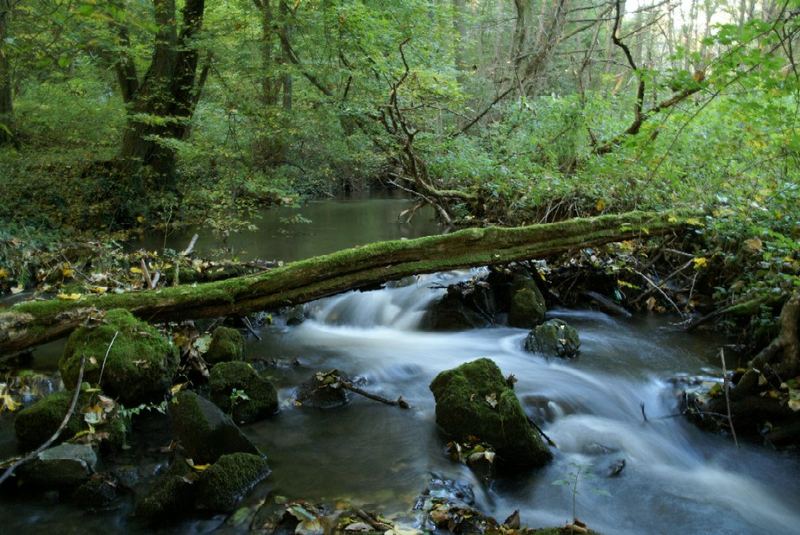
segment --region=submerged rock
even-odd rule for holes
[[[231,414],[237,423],[250,423],[270,416],[276,413],[278,409],[278,399],[276,389],[269,380],[259,375],[250,364],[243,362],[225,362],[214,366],[210,374],[209,383],[212,401],[223,410]]]
[[[88,480],[94,471],[97,463],[97,457],[92,447],[87,445],[66,443],[45,450],[40,453],[30,462],[20,467],[20,477],[27,483],[47,489],[57,489],[75,487]]]
[[[350,381],[348,377],[335,369],[327,372],[317,372],[307,381],[301,384],[296,395],[296,402],[304,406],[325,409],[329,409],[344,406],[351,400],[348,391],[340,386],[340,380]]]
[[[496,462],[498,469],[522,469],[541,466],[549,461],[552,455],[528,420],[517,398],[495,363],[489,359],[483,358],[462,365],[457,368],[440,373],[429,386],[436,400],[436,422],[454,440],[468,441],[475,437],[491,446],[497,454]]]
[[[50,395],[38,401],[32,405],[22,410],[18,413],[14,422],[14,427],[20,449],[27,451],[36,448],[48,440],[59,427],[69,409],[73,395],[72,391],[62,391]],[[67,425],[60,435],[58,441],[67,440],[79,432],[85,427],[83,418],[79,409],[86,398],[85,394],[81,394],[78,404]]]
[[[197,464],[213,463],[222,455],[232,453],[243,452],[256,454],[260,453],[256,447],[241,431],[229,416],[211,402],[190,391],[181,391],[169,405],[169,412],[175,434],[189,457]]]
[[[270,470],[266,459],[261,456],[247,453],[237,453],[221,456],[211,467],[202,472],[197,487],[197,502],[200,507],[216,511],[228,512],[232,511],[238,502],[259,483],[269,476]]]
[[[119,485],[115,478],[109,474],[93,474],[90,478],[78,487],[72,495],[72,500],[80,506],[90,509],[98,509],[108,507],[117,498]]]
[[[203,357],[210,364],[214,364],[229,361],[239,361],[244,360],[245,338],[238,330],[231,328],[222,326],[217,328],[213,331],[211,341],[208,350]]]
[[[150,325],[137,319],[127,310],[113,309],[108,311],[100,324],[92,327],[82,327],[73,332],[69,338],[63,355],[59,361],[59,369],[65,384],[70,388],[74,387],[78,377],[81,361],[85,357],[84,380],[92,384],[98,384],[102,369],[102,389],[108,394],[126,405],[133,406],[162,399],[168,390],[179,363],[179,355],[176,346]]]
[[[579,335],[575,329],[563,321],[558,319],[551,319],[542,324],[535,327],[528,335],[524,342],[524,346],[527,351],[540,353],[548,357],[573,358],[578,355],[580,344]]]
[[[543,321],[547,310],[545,300],[535,281],[517,276],[512,286],[508,317],[508,325],[521,328],[531,328]]]

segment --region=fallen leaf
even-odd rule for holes
[[[77,293],[69,293],[67,294],[63,293],[59,293],[56,297],[61,300],[70,301],[76,301],[80,299],[81,298],[81,294]],[[13,293],[13,288],[12,291]]]
[[[761,239],[757,237],[749,239],[743,241],[743,245],[746,250],[751,253],[757,253],[763,250],[763,243]]]

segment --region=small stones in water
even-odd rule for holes
[[[543,354],[547,357],[572,358],[577,357],[580,346],[580,340],[577,331],[565,322],[558,319],[551,319],[540,325],[533,328],[525,340],[524,346],[527,351]]]

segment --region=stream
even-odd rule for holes
[[[730,438],[705,433],[676,415],[677,402],[669,379],[679,374],[719,374],[718,348],[725,340],[706,333],[687,334],[672,326],[668,316],[641,316],[625,320],[589,310],[552,310],[548,316],[562,318],[578,329],[582,342],[580,358],[572,361],[548,360],[521,349],[527,331],[500,326],[452,333],[425,332],[419,326],[426,307],[445,292],[441,287],[475,275],[477,270],[416,277],[409,283],[367,292],[352,292],[307,304],[308,320],[291,328],[279,317],[261,331],[262,341],[249,337],[248,356],[275,359],[278,365],[269,372],[278,387],[283,409],[277,417],[245,427],[245,432],[268,456],[273,472],[268,482],[249,498],[252,503],[269,491],[282,496],[332,503],[340,499],[387,511],[406,511],[434,473],[473,484],[479,509],[501,520],[519,508],[523,524],[535,527],[562,525],[573,517],[572,487],[553,485],[556,480],[573,479],[579,469],[575,515],[600,533],[800,533],[800,463],[797,457],[744,443],[738,449]],[[446,441],[436,429],[433,398],[428,386],[437,373],[479,357],[491,357],[504,372],[518,378],[515,390],[525,409],[557,444],[554,461],[544,469],[496,481],[487,489],[466,467],[450,461],[444,451]],[[412,226],[398,223],[395,216],[409,201],[389,199],[318,203],[300,211],[312,223],[286,224],[290,231],[261,231],[238,236],[236,246],[244,256],[291,260],[380,239],[417,236],[437,232],[436,226],[420,213]],[[63,533],[134,529],[126,506],[101,514],[85,513],[76,508],[46,502],[0,505],[0,520],[10,533],[54,528]],[[395,400],[400,394],[413,408],[404,411],[355,396],[349,406],[325,411],[293,407],[292,390],[316,371],[334,369],[365,379],[365,389]],[[205,518],[177,526],[174,531],[192,533],[213,531],[222,520]],[[51,367],[60,345],[54,343],[37,351],[38,367]],[[608,477],[609,468],[623,458],[626,466],[617,477]],[[8,447],[9,427],[4,420],[0,433],[4,451]],[[171,236],[179,248],[186,235]]]

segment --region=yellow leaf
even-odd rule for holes
[[[708,262],[707,258],[703,257],[697,257],[693,259],[694,268],[698,270],[708,266]]]
[[[5,268],[0,268],[0,280],[2,280],[8,278],[10,274],[8,270]]]
[[[603,211],[606,207],[606,202],[602,199],[598,199],[595,206],[596,210],[599,212]]]
[[[62,267],[62,274],[63,278],[72,278],[74,275],[74,270],[70,267]]]
[[[80,299],[81,298],[81,294],[77,293],[68,293],[70,294],[59,293],[57,296],[58,299],[68,301],[76,301]]]
[[[142,224],[145,220],[144,216],[140,215],[136,217],[136,221],[141,224],[141,222]]]
[[[143,272],[141,268],[137,267],[131,267],[130,270],[131,273],[138,274],[142,274]]]
[[[102,286],[93,286],[90,288],[91,292],[98,294],[103,294],[107,292],[108,291],[108,287]]]
[[[173,385],[170,389],[171,395],[175,395],[181,391],[188,383],[184,382],[185,383],[181,383]]]
[[[21,404],[15,401],[10,395],[6,393],[1,396],[0,397],[2,400],[2,404],[0,407],[0,412],[4,411],[6,410],[10,412],[14,412],[19,409]]]
[[[788,406],[792,411],[796,412],[800,411],[800,400],[795,399],[791,399],[793,400],[788,401]]]

